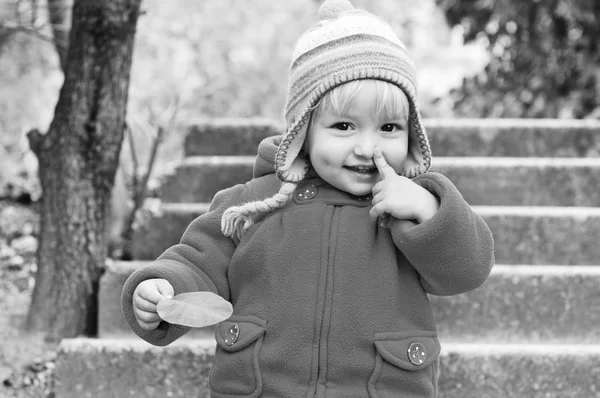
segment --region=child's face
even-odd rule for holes
[[[362,87],[354,97],[347,110],[340,116],[329,105],[314,114],[307,137],[307,149],[312,166],[318,175],[329,184],[343,191],[359,196],[370,194],[374,185],[381,179],[373,160],[374,148],[379,147],[388,163],[396,172],[400,172],[407,156],[409,132],[406,113],[391,115],[386,115],[387,112],[373,112],[376,108],[377,94],[374,82],[365,81]]]

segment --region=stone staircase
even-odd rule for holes
[[[497,264],[487,282],[475,291],[452,297],[431,297],[442,346],[440,380],[440,398],[563,397],[591,398],[600,396],[600,125],[597,121],[532,120],[425,120],[434,155],[432,169],[444,173],[455,183],[465,198],[487,222],[495,238]],[[132,271],[157,257],[169,246],[177,242],[190,221],[207,210],[208,203],[216,191],[250,179],[257,145],[262,138],[279,133],[280,127],[263,119],[217,120],[191,127],[185,142],[185,157],[180,166],[163,180],[161,205],[135,233],[135,262],[111,264],[102,279],[100,289],[100,339],[66,339],[60,345],[56,373],[56,397],[208,397],[207,383],[214,350],[212,330],[197,330],[167,348],[152,347],[131,333],[120,313],[120,292],[125,280]]]

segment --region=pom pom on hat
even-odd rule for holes
[[[353,9],[352,4],[347,0],[326,0],[320,7],[318,12],[318,16],[319,20],[323,20],[334,19],[338,17],[342,12],[347,11]]]

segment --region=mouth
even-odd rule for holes
[[[351,166],[344,166],[344,168],[348,170],[361,175],[370,176],[376,174],[378,171],[376,166],[374,165],[355,165]]]

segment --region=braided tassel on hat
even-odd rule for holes
[[[284,205],[289,200],[298,185],[294,183],[283,183],[278,193],[272,197],[261,201],[250,202],[240,206],[229,207],[224,213],[221,219],[221,229],[224,235],[236,238],[241,241],[242,234],[248,230],[253,224],[252,216],[260,212],[264,213],[269,212]]]

